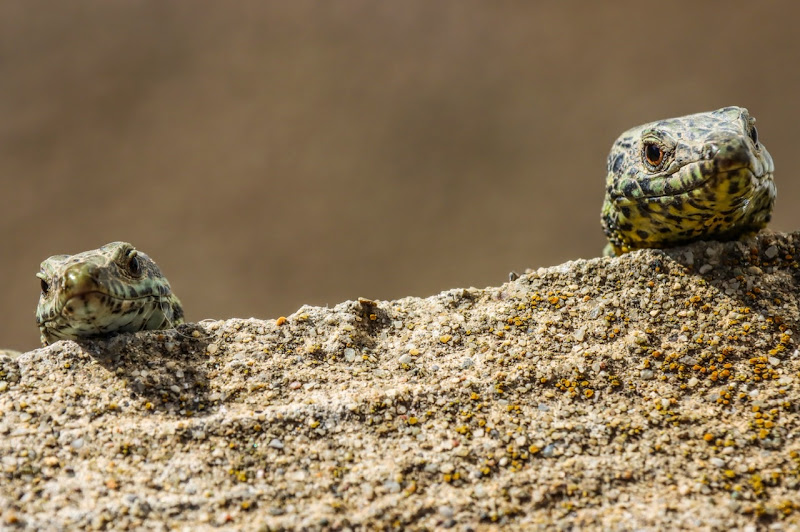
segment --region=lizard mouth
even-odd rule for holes
[[[716,154],[713,158],[689,161],[682,164],[675,162],[662,173],[650,176],[637,176],[626,179],[618,190],[615,200],[617,204],[635,204],[643,201],[660,200],[687,196],[698,197],[706,190],[711,195],[722,195],[730,197],[746,196],[772,180],[773,163],[770,157],[764,152],[757,154],[748,149],[738,149]]]
[[[759,183],[766,179],[771,179],[771,174],[762,174],[758,175],[748,166],[743,166],[726,170],[722,172],[716,171],[708,171],[704,167],[704,161],[683,166],[678,172],[657,180],[651,184],[651,190],[642,195],[642,199],[655,200],[668,197],[676,197],[684,195],[689,195],[701,189],[708,189],[728,186],[726,193],[731,196],[746,194],[748,189],[757,188]]]
[[[113,269],[99,267],[89,264],[73,265],[52,284],[56,292],[52,311],[50,315],[51,319],[73,322],[84,321],[107,322],[119,317],[123,317],[131,312],[135,313],[150,301],[159,299],[161,294],[145,284],[125,283],[119,280]]]
[[[100,336],[113,332],[128,332],[138,330],[148,319],[162,308],[162,302],[158,295],[147,295],[136,298],[122,298],[97,290],[92,290],[70,295],[63,303],[52,318],[40,323],[41,327],[54,337],[67,338]]]
[[[63,318],[71,320],[86,320],[91,318],[96,320],[103,317],[120,317],[143,305],[143,300],[153,299],[153,296],[144,296],[137,298],[118,297],[99,290],[92,290],[75,294],[71,294],[64,301],[58,313]]]

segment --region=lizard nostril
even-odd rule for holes
[[[702,155],[704,159],[709,160],[714,158],[719,151],[719,147],[715,144],[711,143],[703,147]]]
[[[64,274],[63,279],[64,289],[72,291],[89,289],[95,285],[98,268],[91,264],[76,264],[69,267]]]

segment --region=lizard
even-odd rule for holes
[[[667,248],[699,240],[732,240],[754,235],[770,221],[777,191],[773,179],[774,164],[771,156],[759,138],[754,119],[745,108],[731,106],[716,110],[652,122],[629,129],[615,141],[607,159],[606,189],[601,214],[602,228],[608,240],[603,255],[616,256],[641,248]],[[513,271],[509,273],[509,281],[519,278],[519,274]]]
[[[606,191],[602,211],[602,226],[609,242],[603,254],[612,256],[643,248],[664,248],[703,239],[730,240],[755,234],[769,223],[776,193],[773,177],[774,165],[770,155],[759,139],[754,119],[744,107],[727,107],[718,110],[648,123],[628,130],[615,141],[607,161]],[[115,333],[168,328],[183,322],[183,308],[154,261],[126,242],[113,242],[98,249],[73,255],[56,255],[43,261],[39,275],[42,291],[36,314],[43,345],[59,339],[91,338]]]
[[[184,313],[180,300],[173,294],[169,283],[153,260],[126,242],[113,242],[96,249],[72,255],[55,255],[43,261],[38,275],[42,288],[36,312],[36,320],[40,330],[42,344],[46,346],[60,339],[76,340],[107,336],[117,333],[171,328],[184,322]]]
[[[615,256],[641,248],[667,248],[699,240],[734,240],[753,235],[765,227],[770,220],[777,190],[773,181],[774,163],[769,153],[761,142],[753,119],[746,108],[731,106],[712,111],[657,121],[629,129],[616,140],[607,159],[606,187],[601,219],[604,232],[609,240],[603,254]]]

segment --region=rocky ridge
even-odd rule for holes
[[[800,302],[800,234],[765,234],[744,242],[702,243],[666,251],[644,250],[616,258],[580,260],[531,272],[499,287],[449,290],[433,297],[382,301],[359,299],[328,308],[305,307],[279,320],[231,319],[82,343],[65,341],[17,356],[0,355],[0,524],[10,529],[356,529],[444,528],[478,530],[509,526],[533,529],[584,527],[655,530],[673,526],[697,529],[790,529],[800,526],[800,355],[796,345]]]

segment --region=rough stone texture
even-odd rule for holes
[[[746,242],[700,244],[668,251],[640,251],[618,258],[580,260],[532,272],[498,288],[451,290],[426,299],[345,302],[333,308],[304,307],[290,317],[267,321],[231,319],[86,343],[63,342],[17,356],[0,355],[0,526],[23,529],[148,527],[153,529],[416,528],[490,529],[498,526],[719,529],[768,527],[779,530],[800,527],[799,355],[796,345],[798,322],[800,234],[765,234]]]

